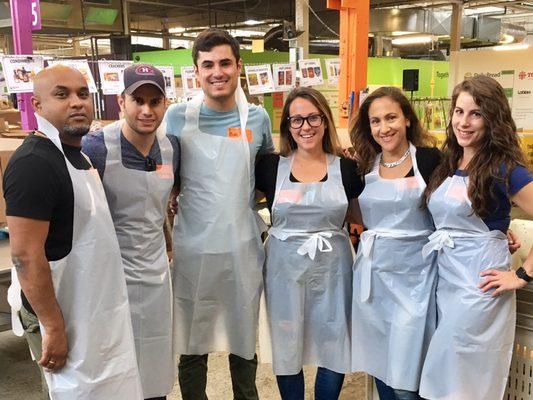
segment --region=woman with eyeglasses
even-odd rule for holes
[[[364,189],[358,199],[364,230],[361,237],[354,266],[352,314],[352,370],[366,372],[375,377],[381,400],[419,399],[418,392],[421,371],[427,347],[436,323],[436,313],[434,294],[437,273],[433,259],[423,259],[422,250],[434,228],[430,213],[422,207],[422,195],[431,175],[441,159],[441,154],[436,148],[427,146],[435,142],[422,128],[415,112],[401,90],[393,87],[382,87],[370,94],[361,105],[356,120],[350,131],[352,143],[359,158],[359,172],[364,178]]]
[[[462,82],[452,91],[451,122],[447,127],[443,161],[436,170],[425,194],[427,206],[433,217],[436,229],[425,249],[425,253],[437,254],[438,273],[437,302],[439,313],[438,326],[431,340],[422,372],[420,394],[427,399],[468,400],[472,399],[499,400],[503,398],[508,379],[515,332],[515,290],[525,287],[533,277],[533,248],[521,268],[515,271],[509,270],[510,254],[505,233],[509,226],[512,201],[529,215],[533,216],[533,175],[528,170],[505,91],[497,81],[485,76],[476,76]]]
[[[267,258],[264,276],[266,302],[272,346],[273,366],[282,400],[304,400],[304,386],[303,365],[318,365],[315,386],[315,400],[333,400],[339,397],[345,373],[350,371],[350,316],[353,249],[347,232],[343,227],[349,206],[361,191],[354,161],[337,157],[340,147],[330,108],[324,96],[316,90],[301,86],[289,94],[283,109],[280,130],[280,155],[265,156],[256,164],[256,188],[265,194],[271,213],[272,226],[266,245]]]

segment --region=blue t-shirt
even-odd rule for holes
[[[259,106],[249,104],[249,113],[246,128],[251,130],[253,139],[250,143],[250,150],[251,156],[255,158],[256,155],[268,154],[274,152],[274,147],[271,134],[271,126],[269,117],[265,109]],[[219,136],[228,136],[230,127],[240,129],[240,121],[237,106],[231,110],[222,112],[210,109],[203,103],[200,110],[199,125],[199,129],[203,132]],[[186,103],[172,104],[167,110],[165,117],[167,132],[180,138],[185,122]]]
[[[147,157],[145,157],[121,133],[121,145],[122,161],[125,168],[146,171],[152,170],[153,162],[156,166],[162,164],[162,157],[158,141],[155,139]],[[107,153],[102,129],[83,136],[82,143],[82,150],[89,158],[103,180],[104,175]],[[175,136],[168,135],[168,137],[173,149],[173,159],[174,181],[175,186],[179,187],[180,180],[179,177],[180,155],[180,149],[179,144]]]
[[[511,172],[508,177],[509,188],[503,182],[499,181],[494,182],[493,187],[493,191],[494,199],[490,207],[491,211],[487,216],[482,219],[490,230],[499,230],[506,234],[509,227],[510,221],[511,202],[510,197],[514,195],[529,183],[533,182],[533,175],[529,172],[527,168],[520,166],[516,166]],[[467,176],[467,171],[457,169],[454,175],[461,176]],[[505,176],[505,166],[500,169],[501,176]]]

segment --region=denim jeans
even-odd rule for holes
[[[207,396],[205,392],[207,380],[207,368],[208,354],[203,355],[182,355],[179,360],[178,373],[180,387],[183,400],[207,400]],[[229,354],[229,365],[234,396],[234,400],[258,400],[259,398],[255,382],[257,366],[257,356],[250,360],[247,360],[233,354]]]
[[[315,400],[334,400],[338,398],[341,391],[344,379],[344,374],[337,373],[322,367],[318,367],[315,383]],[[282,400],[304,400],[305,392],[305,388],[303,371],[301,371],[295,375],[276,375],[279,390]]]
[[[394,389],[385,384],[384,382],[374,377],[380,400],[420,400],[422,399],[417,392],[408,391],[404,390]]]

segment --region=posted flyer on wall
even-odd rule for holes
[[[194,70],[194,66],[186,66],[181,68],[181,73],[182,85],[185,96],[191,97],[195,95],[202,90],[196,78],[196,75]]]
[[[176,91],[174,75],[174,70],[173,66],[154,66],[162,72],[165,82],[165,87],[166,97],[169,99],[176,99]]]
[[[67,59],[63,60],[52,60],[48,61],[48,66],[52,66],[60,64],[70,67],[77,70],[82,74],[86,81],[90,92],[93,93],[97,92],[97,90],[93,75],[88,64],[87,60],[70,60]]]
[[[340,75],[340,68],[341,60],[338,58],[332,58],[330,59],[325,59],[327,75],[328,77],[328,83],[334,85],[338,84]]]
[[[296,75],[296,67],[295,63],[287,63],[283,64],[272,64],[275,91],[289,91],[295,87]]]
[[[271,68],[269,64],[262,65],[245,66],[245,73],[248,86],[249,93],[253,95],[258,94],[274,92],[274,85]]]
[[[123,77],[123,70],[133,63],[132,61],[117,61],[99,60],[98,63],[100,80],[101,82],[101,88],[104,95],[120,94],[124,90]]]
[[[304,60],[299,60],[300,80],[300,86],[310,86],[319,85],[323,84],[323,77],[320,59],[308,59]]]
[[[2,56],[2,64],[6,86],[9,93],[29,93],[33,92],[33,80],[36,74],[44,68],[44,60],[41,56],[27,55],[19,55],[15,56]]]

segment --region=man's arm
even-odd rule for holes
[[[47,370],[56,371],[64,366],[68,351],[68,346],[63,317],[55,295],[50,269],[45,253],[45,244],[49,228],[49,221],[46,221],[14,216],[7,216],[7,221],[10,233],[10,242],[12,259],[23,291],[44,328],[42,343],[42,356],[38,363]]]

